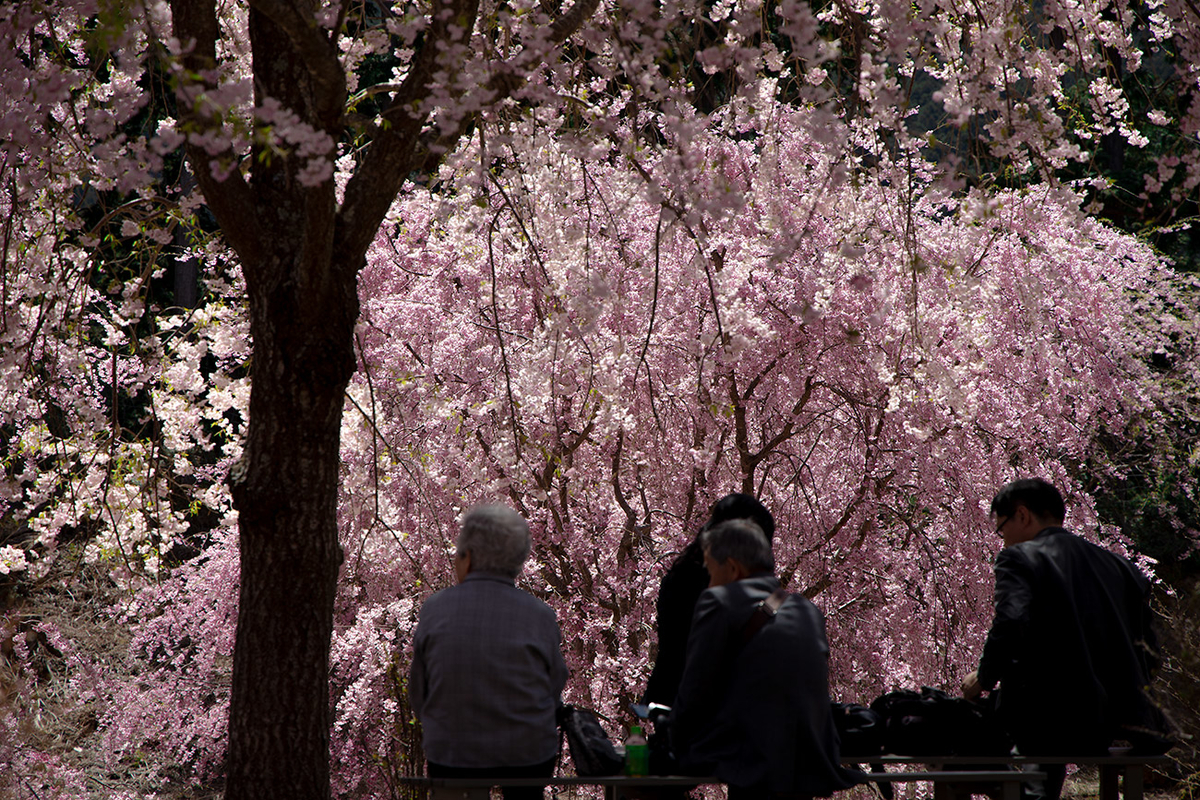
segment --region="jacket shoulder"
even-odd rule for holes
[[[1098,575],[1106,575],[1113,579],[1118,575],[1142,588],[1149,587],[1149,580],[1142,571],[1126,558],[1065,529],[1054,529],[1031,540],[1003,549],[996,562],[998,570],[1023,563],[1035,571],[1043,569],[1050,565],[1056,565],[1060,568],[1069,564],[1086,565],[1088,571]]]

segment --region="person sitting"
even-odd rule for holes
[[[1158,656],[1150,603],[1150,583],[1137,567],[1123,557],[1088,542],[1064,528],[1065,503],[1058,489],[1042,478],[1027,478],[1008,483],[995,494],[990,509],[996,532],[1004,544],[995,561],[994,616],[977,670],[967,675],[962,684],[963,695],[972,700],[999,686],[998,710],[1004,726],[1022,755],[1104,755],[1116,739],[1129,741],[1138,753],[1164,752],[1171,744],[1166,718],[1146,692]],[[1058,799],[1066,772],[1064,763],[1041,764],[1048,780],[1026,784],[1026,798]]]
[[[752,496],[740,493],[730,493],[719,499],[712,507],[709,518],[704,526],[671,564],[661,581],[656,603],[657,654],[642,699],[642,703],[669,706],[676,697],[683,671],[689,633],[696,602],[709,583],[709,576],[705,568],[700,540],[704,530],[731,519],[749,519],[756,523],[769,540],[773,538],[775,525],[772,515],[761,502]]]
[[[528,525],[515,510],[501,505],[483,505],[469,510],[463,521],[453,562],[458,584],[433,594],[422,606],[413,640],[413,656],[408,685],[409,701],[420,722],[430,778],[500,778],[551,777],[560,747],[555,715],[568,674],[561,652],[561,635],[555,612],[540,600],[516,587],[515,581],[531,549]],[[506,787],[505,800],[525,800],[543,797],[541,787]]]
[[[710,584],[696,603],[682,678],[669,720],[670,742],[683,769],[690,774],[714,774],[729,785],[729,798],[803,798],[828,795],[856,784],[854,773],[841,767],[828,689],[828,652],[823,614],[802,595],[780,592],[770,543],[759,527],[747,520],[730,520],[703,531],[700,539]],[[773,616],[760,609],[769,598],[779,606]]]

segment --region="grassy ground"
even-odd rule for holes
[[[1096,768],[1086,768],[1068,776],[1062,795],[1063,800],[1099,800],[1099,785],[1098,772]],[[1179,788],[1154,788],[1147,786],[1144,796],[1146,800],[1191,800],[1182,795]],[[1148,782],[1154,784],[1153,776],[1148,776]]]

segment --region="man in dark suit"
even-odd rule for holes
[[[996,558],[995,614],[978,668],[963,681],[963,693],[969,700],[1000,685],[997,711],[1020,753],[1031,756],[1105,754],[1114,740],[1126,740],[1141,751],[1163,752],[1169,744],[1164,717],[1146,693],[1156,656],[1147,578],[1127,560],[1064,530],[1065,504],[1056,487],[1041,479],[1024,479],[1005,485],[992,500],[991,513],[1005,547]],[[1026,795],[1057,799],[1062,789],[1064,766],[1042,765],[1048,776],[1045,787],[1031,786]]]
[[[825,796],[854,784],[853,774],[839,766],[838,742],[828,695],[828,650],[822,613],[803,596],[779,591],[770,544],[758,526],[747,520],[733,520],[705,530],[700,541],[711,583],[696,603],[683,675],[670,720],[671,745],[684,770],[694,774],[714,774],[730,785],[730,798],[798,798]]]
[[[774,518],[762,503],[752,496],[739,493],[730,493],[719,499],[711,509],[710,516],[701,530],[672,563],[661,582],[656,604],[657,655],[641,703],[656,703],[669,706],[676,696],[682,676],[689,633],[696,603],[700,595],[709,586],[709,577],[704,564],[701,539],[704,530],[731,519],[745,519],[753,521],[771,541],[774,534]]]

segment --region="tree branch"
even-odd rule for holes
[[[176,89],[182,133],[220,133],[222,121],[219,111],[201,108],[203,90],[215,88],[216,43],[220,35],[214,0],[171,0],[174,34],[186,50],[181,60],[186,74]],[[213,175],[212,165],[215,160],[236,164],[238,157],[230,144],[221,152],[214,154],[189,140],[186,150],[198,183],[208,205],[217,218],[225,237],[245,262],[257,262],[261,257],[259,214],[249,187],[235,167],[223,181]]]
[[[790,418],[779,433],[768,442],[756,454],[748,454],[748,461],[752,469],[760,463],[777,448],[796,434],[795,421],[807,404],[812,395],[814,384],[813,376],[809,375],[805,382],[805,389],[801,397],[793,406]]]
[[[599,0],[578,0],[569,11],[552,24],[549,41],[555,45],[560,44],[580,29],[585,21],[591,17],[599,6]]]
[[[362,165],[348,184],[339,218],[338,247],[357,256],[364,254],[396,194],[414,169],[429,173],[458,142],[474,121],[473,115],[463,115],[446,129],[433,128],[421,134],[429,113],[416,111],[429,96],[440,49],[452,39],[445,20],[449,17],[470,32],[478,16],[479,0],[447,0],[445,12],[434,7],[428,32],[408,72],[383,115],[390,125],[369,146]],[[493,93],[492,104],[511,96],[526,83],[529,71],[546,56],[548,50],[525,51],[510,63],[499,63],[485,87]],[[578,30],[599,6],[599,0],[578,0],[569,10],[550,25],[546,43],[556,47]]]
[[[428,111],[418,111],[422,102],[429,96],[440,49],[450,37],[444,18],[467,19],[467,31],[473,29],[478,11],[478,0],[448,0],[443,4],[435,4],[431,11],[431,22],[404,78],[382,116],[387,124],[369,144],[362,162],[347,184],[343,202],[338,214],[337,246],[350,263],[358,263],[370,244],[380,223],[402,185],[418,161],[417,145],[421,130],[428,116]]]
[[[337,32],[327,35],[319,28],[314,15],[303,16],[294,4],[281,2],[277,0],[250,0],[251,8],[265,16],[286,33],[292,48],[303,61],[309,70],[312,80],[314,116],[323,123],[322,127],[337,124],[344,112],[346,97],[346,87],[345,76],[337,55],[335,44]]]

